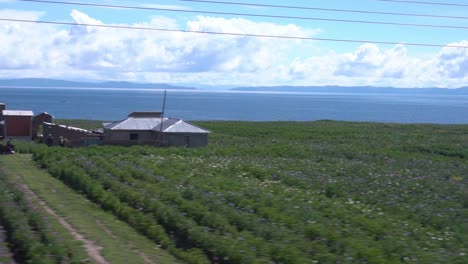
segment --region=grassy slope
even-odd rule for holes
[[[142,252],[156,263],[179,263],[171,255],[160,249],[155,244],[138,234],[124,223],[109,214],[104,212],[95,205],[86,200],[83,196],[74,192],[42,170],[38,169],[33,163],[30,155],[12,155],[10,156],[0,156],[0,164],[9,175],[19,175],[22,183],[27,185],[54,210],[60,215],[88,239],[96,241],[98,245],[103,247],[101,254],[112,263],[145,263],[141,257],[133,249],[135,248]],[[70,235],[54,221],[53,225],[70,240]]]

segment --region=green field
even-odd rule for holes
[[[16,143],[20,151],[33,153],[34,160],[51,175],[122,221],[178,258],[191,263],[466,263],[467,245],[466,219],[468,203],[465,192],[468,170],[468,125],[408,125],[320,121],[316,122],[196,122],[201,126],[212,131],[209,147],[199,149],[173,148],[95,146],[89,148],[73,149]]]
[[[9,188],[9,193],[16,193],[15,200],[19,201],[21,206],[15,206],[22,214],[14,218],[10,217],[12,225],[8,227],[8,236],[4,236],[4,241],[10,239],[11,253],[17,253],[16,259],[18,263],[98,263],[85,252],[84,243],[75,239],[59,222],[58,217],[62,217],[67,222],[79,233],[89,240],[94,242],[95,246],[99,248],[99,252],[107,262],[118,264],[137,263],[169,263],[174,264],[180,262],[146,238],[115,217],[105,212],[98,206],[92,203],[80,194],[70,189],[46,172],[38,168],[33,162],[30,155],[19,154],[17,155],[0,156],[0,180],[4,189]],[[20,226],[14,221],[21,223],[25,215],[32,214],[37,219],[45,219],[42,225],[46,227],[41,230],[45,235],[51,236],[57,240],[46,244],[43,251],[37,250],[37,246],[26,243],[21,239],[17,243],[11,239],[16,235],[28,234],[29,230],[36,232],[37,228],[33,226]],[[47,259],[43,254],[49,254],[45,249],[57,246],[66,254],[60,259]],[[44,208],[35,197],[31,197],[30,193],[25,192],[22,186],[26,186],[59,216],[54,216],[45,212]],[[10,203],[3,203],[0,207],[9,213],[14,212]],[[32,252],[17,252],[18,248],[29,246]],[[3,246],[4,256],[9,252]],[[42,242],[43,238],[37,237],[38,242]],[[0,221],[0,225],[10,222]],[[145,261],[145,258],[153,260],[153,262]],[[2,217],[9,215],[1,213]],[[36,240],[29,238],[29,242]],[[3,262],[0,258],[0,263],[10,263]]]

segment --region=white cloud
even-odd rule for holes
[[[310,83],[342,85],[352,86],[357,85],[391,86],[400,87],[429,87],[433,86],[444,87],[453,87],[466,86],[468,82],[468,53],[466,49],[460,48],[443,48],[439,53],[425,58],[411,57],[404,45],[396,45],[387,49],[383,49],[374,44],[363,44],[354,53],[336,54],[336,53],[302,59],[297,58],[291,65],[290,72],[297,80],[303,84]],[[449,45],[468,45],[468,40]]]
[[[74,67],[99,70],[109,69],[131,71],[186,73],[217,72],[254,72],[272,67],[281,59],[277,51],[289,48],[285,42],[245,37],[224,36],[190,33],[110,29],[74,26],[69,33],[70,40],[68,44],[68,49],[64,50],[69,56]],[[257,23],[242,19],[227,19],[213,18],[200,16],[196,20],[187,22],[187,30],[222,32],[245,32],[269,34],[273,33],[282,34],[289,32],[299,35],[307,35],[307,32],[294,25],[281,26],[268,23]],[[176,29],[180,28],[176,21],[163,17],[153,17],[150,22],[134,25],[140,27],[163,28]],[[73,10],[71,15],[75,22],[89,24],[102,24],[102,22],[94,19],[79,11]]]
[[[70,27],[11,22],[0,24],[0,77],[38,77],[104,79],[177,83],[194,83],[220,85],[368,85],[413,87],[432,86],[454,87],[468,84],[468,54],[466,49],[443,48],[439,53],[423,58],[412,56],[404,46],[383,47],[372,44],[363,45],[353,52],[342,54],[328,51],[321,55],[292,58],[290,54],[301,54],[300,50],[320,43],[294,40],[173,32],[137,30],[74,26]],[[316,29],[306,29],[293,24],[261,23],[239,18],[228,19],[204,16],[200,16],[180,26],[177,21],[168,17],[152,17],[137,24],[122,26],[131,26],[183,30],[266,35],[280,35],[312,37],[321,32]],[[0,18],[8,14],[11,18],[38,20],[44,13],[9,10],[0,10]],[[77,10],[73,10],[70,15],[76,23],[93,24],[105,23]],[[468,40],[456,44],[468,46]]]
[[[452,78],[468,78],[468,48],[444,48],[440,53],[437,58],[437,62],[440,74],[447,77]],[[459,45],[468,46],[468,41],[461,41],[463,42],[451,44],[454,45]]]
[[[393,48],[382,51],[380,49],[377,45],[371,44],[364,44],[355,53],[349,54],[345,54],[340,60],[335,71],[335,75],[353,77],[371,77],[388,78],[403,79],[408,75],[408,71],[411,66],[416,66],[417,60],[408,57],[407,49],[402,45],[397,45]]]
[[[33,20],[37,20],[42,16],[44,15],[44,12],[30,11],[23,11],[11,9],[0,9],[0,17],[1,17],[5,19],[20,19]]]
[[[101,25],[104,24],[100,21],[92,18],[86,14],[81,12],[77,10],[72,10],[70,15],[74,21],[74,22],[84,24],[94,24]]]
[[[5,69],[9,70],[13,69],[36,68],[38,64],[47,59],[48,54],[47,50],[50,46],[50,39],[44,38],[47,36],[52,36],[57,33],[55,28],[47,25],[43,26],[35,24],[29,24],[27,27],[20,23],[4,22],[0,24],[0,69]],[[44,14],[41,12],[31,12],[12,10],[0,10],[0,17],[12,19],[20,19],[37,20]]]

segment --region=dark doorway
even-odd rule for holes
[[[130,140],[134,141],[138,141],[139,137],[139,134],[135,133],[131,133],[130,136]]]

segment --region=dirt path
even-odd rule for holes
[[[71,225],[62,217],[56,214],[54,210],[52,209],[27,186],[23,184],[17,184],[18,188],[26,194],[31,198],[37,201],[44,209],[47,213],[58,219],[59,223],[70,232],[71,235],[77,240],[83,242],[85,248],[87,253],[96,263],[101,264],[110,264],[100,253],[102,248],[93,241],[88,240],[81,234]]]
[[[84,196],[71,189],[45,171],[38,168],[32,159],[32,155],[20,155],[0,156],[0,168],[17,189],[24,193],[23,197],[27,202],[28,206],[35,207],[47,215],[50,221],[54,222],[54,228],[59,228],[61,233],[72,240],[83,241],[78,244],[74,243],[70,244],[70,248],[78,259],[94,263],[113,263],[126,264],[130,263],[147,264],[163,263],[168,264],[180,264],[185,263],[176,258],[167,251],[136,231],[128,225],[90,201]],[[6,262],[0,260],[0,264],[6,264]]]
[[[130,242],[127,245],[130,249],[141,257],[146,263],[151,264],[157,264],[151,260],[147,255],[140,251]],[[96,220],[96,222],[108,235],[114,239],[119,239],[118,237],[113,234],[111,230],[100,221],[98,220]]]

